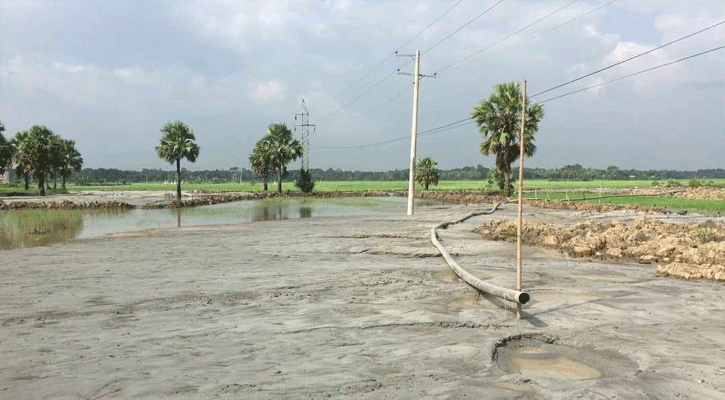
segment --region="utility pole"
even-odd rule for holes
[[[523,174],[525,150],[525,133],[526,111],[526,89],[527,83],[525,79],[523,83],[522,110],[520,136],[520,153],[519,174],[518,197],[518,209],[517,232],[517,291],[522,291],[523,280],[522,267],[523,262],[522,253],[522,237],[523,207],[522,199],[523,191]],[[517,319],[521,319],[522,311],[522,305],[517,302]]]
[[[415,178],[417,143],[418,108],[419,96],[419,83],[421,77],[436,77],[436,74],[430,75],[420,75],[420,51],[416,51],[415,55],[401,55],[396,52],[396,56],[401,57],[414,57],[415,61],[414,78],[414,87],[413,108],[412,117],[411,140],[410,169],[409,177],[408,200],[407,215],[410,216],[414,214],[414,200]],[[408,73],[397,72],[402,75],[412,75]]]
[[[309,147],[310,137],[309,128],[311,127],[316,131],[316,125],[309,123],[309,113],[306,107],[305,101],[303,99],[301,104],[302,112],[295,115],[295,120],[296,122],[299,115],[301,123],[294,125],[294,130],[296,131],[297,126],[301,127],[302,144],[303,148],[303,154],[301,158],[301,170],[309,170]]]

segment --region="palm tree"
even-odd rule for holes
[[[474,107],[472,115],[479,127],[484,139],[479,149],[483,155],[496,155],[496,167],[502,171],[505,177],[505,190],[506,196],[511,196],[511,164],[519,158],[519,143],[522,102],[520,84],[515,81],[494,86],[491,96]],[[527,97],[527,105],[526,120],[524,132],[524,151],[527,157],[533,156],[536,151],[534,136],[538,129],[538,124],[544,116],[542,104],[529,105]]]
[[[289,162],[293,161],[302,156],[303,152],[303,148],[301,144],[298,140],[292,138],[292,132],[287,128],[285,124],[270,124],[268,128],[268,134],[265,139],[268,143],[272,164],[277,171],[278,179],[278,192],[282,194],[282,176],[287,174],[286,166]]]
[[[62,140],[59,153],[59,162],[57,166],[57,172],[62,178],[62,190],[66,191],[66,180],[71,174],[73,170],[80,171],[83,164],[83,159],[80,153],[75,146],[75,141],[71,140]]]
[[[5,129],[1,121],[0,123],[0,175],[4,174],[7,168],[10,166],[14,152],[14,148],[12,140],[8,142],[2,133]]]
[[[191,128],[181,121],[176,121],[168,123],[160,130],[163,134],[159,144],[156,148],[157,155],[163,160],[172,164],[176,163],[177,198],[177,202],[181,203],[181,178],[180,159],[185,158],[190,162],[195,162],[199,154],[200,148],[195,141],[195,137]]]
[[[12,161],[16,166],[15,171],[17,178],[23,178],[24,182],[24,188],[26,191],[29,190],[29,181],[30,167],[24,163],[24,162],[20,157],[20,152],[19,150],[23,143],[27,138],[29,134],[28,131],[19,131],[11,141],[14,148],[14,153]]]
[[[416,170],[416,180],[424,186],[425,190],[428,190],[430,184],[437,185],[440,178],[440,173],[436,168],[437,162],[430,158],[426,157],[419,160]]]
[[[57,140],[58,136],[54,134],[51,130],[44,126],[35,125],[27,132],[23,132],[23,140],[17,143],[15,158],[15,162],[18,166],[19,176],[23,174],[32,176],[38,181],[38,188],[41,196],[45,196],[45,178],[53,173]],[[21,136],[21,132],[16,137]],[[27,179],[26,181],[26,190],[27,188]]]
[[[274,170],[269,143],[265,137],[257,142],[253,151],[249,158],[252,170],[263,179],[265,193],[268,189],[269,176]]]

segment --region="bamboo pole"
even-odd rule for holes
[[[517,291],[522,291],[523,281],[523,275],[522,268],[523,264],[522,247],[522,237],[523,209],[523,167],[524,169],[525,143],[526,103],[526,89],[527,83],[525,79],[523,83],[522,108],[521,120],[520,139],[519,176],[518,199],[517,239]],[[522,310],[521,303],[517,303],[517,319],[521,319]]]

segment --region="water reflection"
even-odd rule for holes
[[[56,243],[64,243],[77,238],[84,228],[84,216],[91,213],[104,213],[99,211],[55,210],[14,210],[0,213],[0,249],[2,250],[50,245]],[[127,210],[119,210],[120,214]]]
[[[304,206],[299,208],[299,212],[300,218],[311,218],[312,216],[312,208],[310,207],[304,207]]]
[[[0,211],[0,250],[64,243],[74,239],[98,237],[113,233],[139,231],[147,229],[170,228],[185,226],[231,224],[299,218],[373,215],[382,211],[397,212],[405,212],[406,198],[387,197],[381,198],[289,199],[285,198],[245,201],[192,208],[174,209],[92,211],[74,210],[40,210]]]

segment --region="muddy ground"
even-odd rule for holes
[[[386,213],[371,217],[303,219],[208,227],[193,227],[117,235],[63,245],[0,252],[0,399],[77,398],[364,398],[725,398],[725,292],[721,283],[688,281],[658,277],[653,265],[568,258],[554,250],[525,247],[524,283],[533,300],[524,307],[524,320],[516,320],[510,304],[478,294],[452,274],[429,240],[430,227],[491,206],[452,205],[418,208],[414,217]],[[462,266],[488,282],[513,288],[515,280],[515,251],[512,243],[484,241],[473,231],[476,226],[516,215],[513,203],[490,216],[480,216],[438,232],[441,239]],[[638,216],[634,211],[615,211],[605,214],[527,208],[526,219],[537,222],[563,221],[570,224],[602,218],[632,221]],[[666,221],[683,222],[677,215],[649,215]]]

